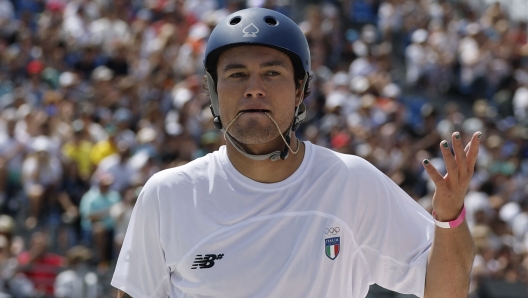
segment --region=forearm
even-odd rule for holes
[[[435,227],[435,234],[433,244],[430,252],[427,269],[425,287],[425,298],[447,297],[458,298],[466,298],[469,290],[470,276],[475,252],[474,245],[467,223],[463,222],[460,226],[450,229]]]

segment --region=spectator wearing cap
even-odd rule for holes
[[[61,145],[62,141],[61,130],[61,121],[56,117],[50,117],[41,111],[36,114],[35,124],[37,124],[36,130],[33,132],[32,137],[28,140],[30,146],[36,141],[40,139],[46,139],[48,142],[48,148],[49,154],[53,157],[61,158]],[[52,99],[53,102],[58,99]]]
[[[25,145],[15,137],[15,128],[16,122],[14,118],[6,120],[6,130],[4,135],[0,134],[0,204],[4,210],[9,205],[6,205],[9,199],[16,194],[17,190],[19,190],[21,185],[21,170],[25,155]]]
[[[55,203],[56,197],[55,198],[56,191],[62,177],[62,167],[57,157],[50,154],[51,144],[49,138],[43,136],[39,136],[32,142],[32,148],[33,154],[28,156],[25,160],[22,167],[23,185],[25,193],[29,199],[29,215],[26,221],[26,226],[29,230],[37,226],[38,220],[41,215],[43,205],[50,207]]]
[[[39,60],[33,60],[27,64],[26,70],[29,80],[24,83],[23,87],[28,93],[32,94],[36,101],[37,102],[31,103],[36,107],[41,107],[43,98],[45,92],[49,89],[48,85],[42,81],[41,74],[44,68],[44,64]]]
[[[110,189],[114,182],[114,178],[111,174],[103,173],[97,177],[97,185],[93,186],[82,198],[80,203],[81,225],[84,233],[85,242],[94,244],[97,255],[99,269],[103,271],[107,271],[111,258],[113,233],[114,231],[114,221],[110,215],[110,210],[113,205],[121,201],[121,195],[117,191]]]
[[[93,163],[90,158],[90,154],[92,150],[93,144],[86,136],[86,132],[84,124],[81,120],[75,120],[71,126],[73,130],[73,139],[65,143],[62,147],[62,154],[70,161],[75,163],[78,170],[78,174],[83,181],[88,181],[93,173],[94,169]]]
[[[352,79],[358,76],[362,76],[367,77],[376,73],[379,69],[379,63],[374,54],[372,46],[366,46],[365,52],[363,53],[349,65],[349,75]]]
[[[80,76],[76,73],[68,71],[59,74],[58,80],[59,86],[62,94],[64,94],[64,98],[73,102],[78,103],[82,102],[87,99],[87,95],[86,86],[81,84]]]
[[[123,193],[126,188],[129,187],[133,179],[139,172],[137,168],[132,165],[131,154],[131,146],[126,140],[122,140],[117,143],[118,152],[107,157],[100,162],[94,174],[94,179],[103,174],[109,174],[113,176],[114,180],[111,189]]]
[[[332,77],[331,84],[330,90],[326,97],[325,107],[327,112],[334,113],[341,115],[346,116],[354,112],[358,109],[359,101],[357,97],[353,96],[349,89],[349,78],[347,72],[338,72]]]
[[[466,36],[461,39],[458,49],[458,58],[461,64],[460,83],[461,92],[464,93],[474,92],[478,93],[477,96],[484,96],[482,92],[486,87],[483,82],[487,69],[487,65],[493,57],[487,47],[483,47],[485,40],[484,34],[481,27],[478,23],[470,23],[465,28],[465,32]]]
[[[126,108],[119,108],[114,112],[113,117],[113,123],[115,124],[116,132],[116,137],[118,142],[123,140],[127,142],[132,147],[134,147],[136,143],[136,135],[130,128],[131,123],[133,119],[133,116],[130,110]]]
[[[406,69],[407,70],[406,77],[407,83],[411,86],[415,86],[421,82],[424,82],[429,67],[428,56],[430,50],[426,44],[428,36],[428,31],[424,29],[418,29],[412,33],[411,37],[412,43],[405,49],[405,53]]]

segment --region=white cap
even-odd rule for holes
[[[49,151],[51,147],[51,142],[48,137],[43,136],[39,136],[35,138],[31,145],[32,150],[35,152],[49,152]]]
[[[504,205],[501,208],[499,212],[499,216],[501,220],[502,220],[510,225],[515,217],[521,212],[521,209],[518,203],[514,202],[509,202]]]
[[[342,71],[339,71],[341,72],[337,72],[332,78],[332,81],[334,85],[339,86],[347,86],[349,82],[348,75],[348,74]]]
[[[426,41],[428,36],[428,31],[424,29],[419,29],[414,31],[411,37],[412,42],[415,43],[422,43]]]
[[[108,67],[104,66],[100,66],[94,69],[91,76],[94,81],[108,81],[112,79],[113,77],[113,72]]]
[[[366,91],[370,86],[370,84],[367,78],[363,76],[357,76],[353,78],[352,79],[350,83],[350,88],[353,92],[358,93],[362,93]]]
[[[209,27],[205,24],[200,22],[193,25],[189,28],[189,33],[188,35],[190,39],[195,40],[200,40],[209,37],[211,31]]]
[[[60,86],[65,87],[71,86],[75,81],[75,76],[73,73],[69,72],[63,72],[59,77],[59,82]]]

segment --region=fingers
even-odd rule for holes
[[[448,180],[450,184],[456,184],[459,180],[464,181],[470,179],[474,171],[479,149],[480,141],[482,134],[481,132],[476,132],[472,137],[470,142],[464,148],[459,131],[452,134],[452,144],[454,155],[453,155],[451,150],[447,141],[445,140],[440,143],[440,147],[443,158],[446,165],[447,175],[444,177],[429,163],[424,160],[423,164],[430,177],[438,187],[439,180]]]
[[[444,184],[444,179],[443,177],[438,171],[430,162],[428,159],[424,159],[423,162],[424,167],[429,176],[434,183],[436,187],[439,187],[443,182]]]
[[[482,133],[481,132],[477,132],[472,136],[471,140],[466,147],[467,165],[467,169],[468,173],[473,173],[475,165],[477,160],[479,149],[480,142],[482,137]]]
[[[466,154],[462,143],[461,136],[459,132],[456,132],[452,134],[452,138],[453,150],[454,150],[456,163],[458,167],[457,168],[459,177],[466,177],[467,173],[467,168],[468,170],[467,163]]]
[[[450,181],[456,183],[458,180],[459,175],[458,170],[457,162],[450,149],[447,141],[445,140],[440,143],[440,147],[443,158],[446,165],[447,173],[449,177]]]

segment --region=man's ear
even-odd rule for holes
[[[295,105],[298,106],[301,102],[302,104],[303,99],[302,96],[303,98],[303,91],[302,86],[296,90],[295,99]]]

